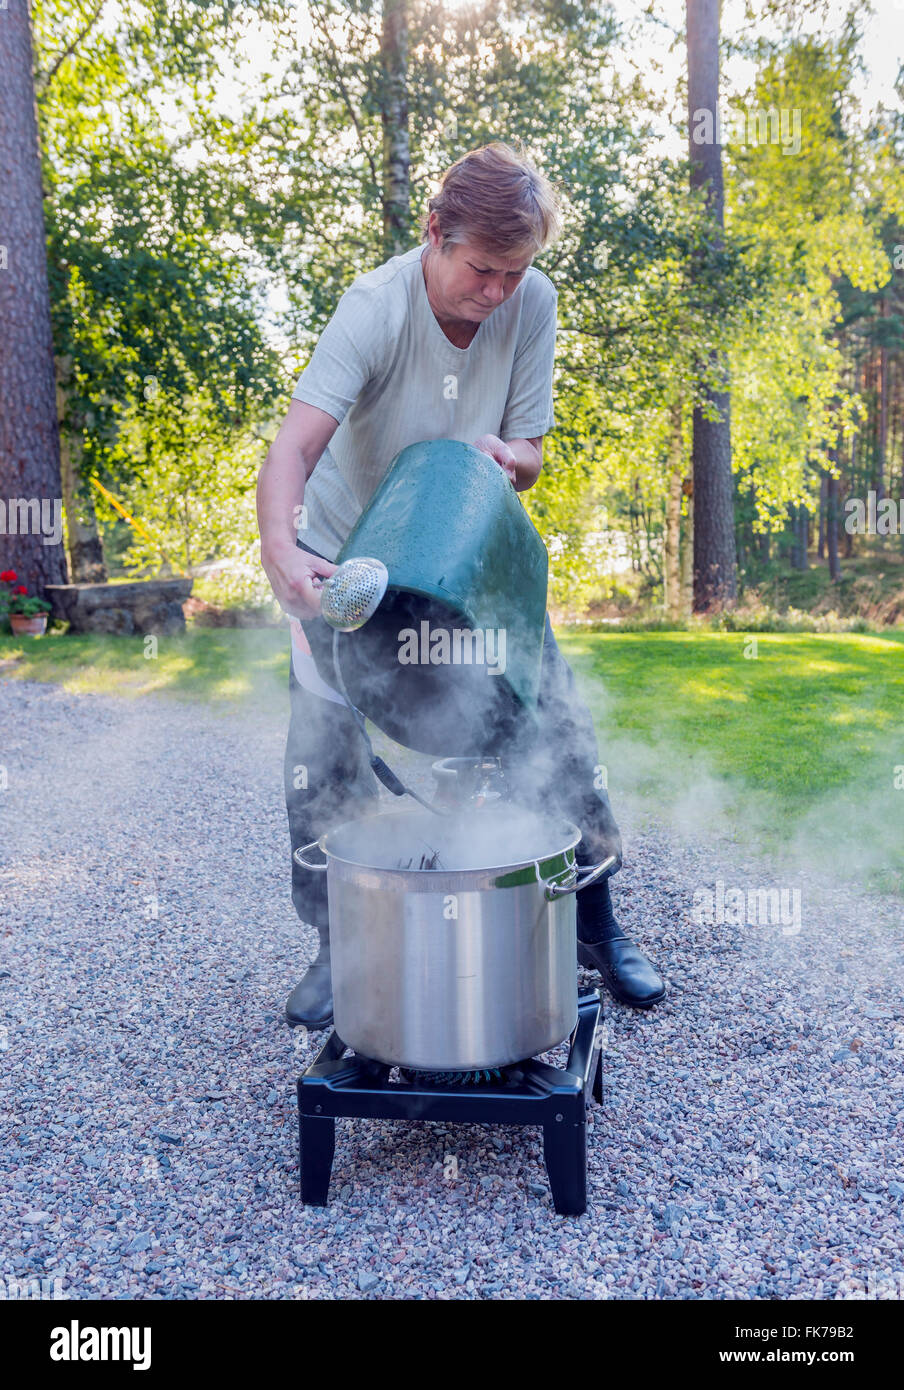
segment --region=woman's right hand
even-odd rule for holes
[[[337,566],[331,562],[309,553],[291,542],[282,542],[262,548],[261,560],[277,601],[288,615],[304,620],[320,616],[320,593],[323,579],[334,573]]]

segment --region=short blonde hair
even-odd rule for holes
[[[444,253],[451,244],[471,242],[504,259],[532,258],[561,236],[562,218],[555,192],[550,182],[538,169],[520,143],[517,150],[498,140],[462,155],[443,175],[439,192],[429,199],[422,225],[422,241],[428,240],[429,213],[436,212],[439,220]]]

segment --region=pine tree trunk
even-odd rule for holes
[[[664,595],[666,616],[673,620],[679,618],[681,609],[680,546],[682,487],[684,473],[683,462],[682,415],[680,403],[676,403],[671,413],[670,473],[667,500],[664,551]]]
[[[694,504],[692,479],[684,480],[683,491],[687,501],[681,548],[681,618],[687,622],[693,614],[693,567],[694,545]]]
[[[855,495],[856,485],[856,468],[858,433],[854,431],[851,444],[849,485],[848,492],[850,496]],[[844,555],[846,559],[852,558],[854,551],[854,539],[853,532],[845,529]]]
[[[82,443],[77,421],[70,419],[67,407],[67,389],[72,359],[57,357],[56,362],[56,393],[60,440],[61,481],[65,514],[70,575],[72,583],[93,583],[106,582],[108,578],[93,500],[81,475],[80,463],[82,452]]]
[[[887,457],[889,356],[887,348],[884,344],[880,347],[879,356],[878,385],[879,398],[876,463],[876,485],[877,501],[886,497],[886,463]],[[887,298],[883,294],[881,302],[881,317],[886,320],[889,312]]]
[[[895,361],[894,383],[890,390],[890,406],[891,410],[890,433],[888,450],[889,466],[889,491],[894,488],[894,461],[898,456],[901,437],[902,413],[902,406],[900,388],[901,378],[897,361]],[[904,495],[904,479],[897,492],[899,497]]]
[[[901,491],[897,495],[904,499],[904,410],[901,410],[899,416],[901,423],[901,432],[900,436],[901,442]]]
[[[894,392],[894,400],[897,409],[893,411],[897,422],[894,428],[894,437],[889,446],[889,459],[896,459],[900,453],[900,447],[904,440],[904,435],[900,428],[904,426],[904,410],[901,401],[901,369],[896,365],[896,373],[894,373],[894,384],[897,388]],[[904,459],[901,465],[901,480],[898,489],[898,498],[904,495]],[[891,473],[891,463],[889,463],[889,476]]]
[[[799,534],[797,524],[797,509],[789,504],[788,509],[788,525],[790,529],[791,537],[791,547],[789,557],[790,565],[792,569],[799,569]]]
[[[827,490],[827,514],[826,537],[830,579],[835,583],[841,580],[841,569],[838,546],[839,512],[838,506],[839,490],[839,479],[831,474],[828,479]]]
[[[826,516],[828,481],[828,472],[822,469],[820,479],[819,516],[818,531],[817,558],[821,560],[825,559],[826,553],[825,549],[826,541]]]
[[[0,273],[0,503],[0,568],[13,568],[31,591],[41,591],[46,584],[67,582],[65,547],[52,534],[62,515],[60,464],[40,154],[35,102],[30,12],[27,0],[13,0],[0,14],[0,233],[9,261]],[[10,508],[10,499],[22,500],[23,507]],[[43,502],[48,526],[40,516]]]
[[[701,394],[709,409],[695,408],[693,417],[694,531],[694,610],[705,611],[734,602],[737,586],[730,434],[730,394],[705,385]],[[724,226],[724,203],[721,149],[718,124],[719,54],[719,0],[686,0],[688,68],[688,116],[691,189],[704,189],[707,206],[718,229]],[[710,113],[712,139],[697,143],[694,137],[699,130],[701,113]],[[718,378],[725,375],[725,362],[714,352],[709,359],[709,368]],[[721,244],[721,234],[716,233],[716,250]],[[718,418],[706,419],[712,409]]]
[[[805,506],[791,508],[791,518],[793,541],[791,556],[791,564],[794,569],[805,571],[809,567],[808,552],[808,512]]]
[[[839,432],[835,446],[827,451],[832,470],[825,470],[823,474],[826,485],[826,544],[830,578],[834,583],[841,580],[841,568],[838,543],[840,514],[839,503],[840,486],[838,477],[843,440],[842,432]]]
[[[387,258],[401,253],[408,249],[410,238],[410,154],[407,79],[408,27],[407,0],[384,0],[381,51],[383,82],[381,113],[383,136],[383,251]]]
[[[710,406],[719,412],[720,420],[708,420],[701,407],[695,408],[693,415],[693,466],[695,509],[694,593],[694,610],[702,613],[734,602],[737,590],[733,495],[730,448],[729,393],[706,391]]]
[[[86,492],[79,465],[81,445],[79,440],[61,434],[60,442],[62,490],[66,523],[69,563],[72,583],[105,583],[108,578],[93,502]]]

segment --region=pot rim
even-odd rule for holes
[[[555,822],[562,830],[567,842],[554,851],[501,864],[480,865],[460,870],[433,870],[390,868],[368,864],[334,853],[327,841],[347,827],[375,820],[414,815],[413,811],[394,810],[344,822],[323,833],[315,842],[327,859],[327,869],[345,880],[352,880],[364,887],[401,889],[406,892],[448,893],[456,891],[478,891],[483,888],[519,886],[532,883],[543,886],[572,871],[574,864],[574,851],[583,834],[575,823],[564,817],[557,817]]]

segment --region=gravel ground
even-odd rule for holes
[[[589,1110],[590,1207],[582,1219],[557,1217],[547,1191],[539,1129],[339,1121],[329,1208],[303,1208],[298,1197],[294,1082],[325,1036],[288,1030],[281,1017],[286,994],[316,951],[315,931],[298,923],[291,904],[281,777],[283,727],[164,700],[70,695],[53,686],[0,681],[1,760],[9,783],[0,793],[0,1032],[3,1102],[0,1280],[55,1280],[64,1298],[786,1298],[901,1297],[904,1292],[904,989],[901,902],[824,888],[802,877],[779,885],[725,836],[714,846],[682,843],[664,829],[626,830],[627,865],[612,887],[621,920],[664,971],[670,995],[647,1015],[605,1000],[605,1106]],[[800,887],[800,927],[698,922],[694,895],[720,881],[729,887]]]

